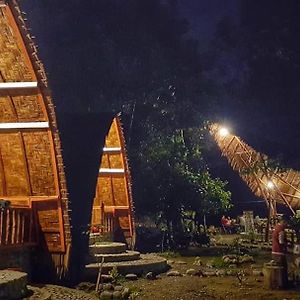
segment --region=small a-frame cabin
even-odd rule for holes
[[[126,241],[129,247],[134,247],[134,230],[131,185],[131,180],[125,147],[125,142],[121,124],[119,117],[115,117],[111,125],[103,148],[94,202],[93,201],[92,219],[91,224],[92,228],[92,232],[108,233],[112,240]]]

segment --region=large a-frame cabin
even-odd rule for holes
[[[134,231],[130,175],[126,157],[125,144],[119,117],[113,115],[103,114],[72,115],[58,114],[60,132],[59,134],[52,100],[43,66],[37,55],[37,49],[28,31],[16,0],[0,1],[0,209],[0,251],[29,246],[34,258],[38,258],[36,271],[46,274],[60,277],[68,272],[71,263],[73,269],[77,270],[84,265],[84,257],[88,248],[88,235],[84,234],[90,231],[91,222],[104,229],[104,223],[110,221],[112,225],[104,230],[113,232],[118,224],[130,245],[134,244]]]

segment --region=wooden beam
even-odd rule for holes
[[[124,169],[110,168],[100,168],[99,171],[100,174],[104,173],[107,174],[124,174],[125,172],[125,170]]]
[[[48,129],[49,127],[49,122],[18,122],[14,123],[0,123],[0,130],[20,129],[36,129],[34,128],[43,129]]]
[[[103,150],[104,153],[108,153],[106,152],[112,153],[116,153],[121,152],[121,147],[104,147]]]
[[[11,90],[28,89],[37,89],[38,87],[38,83],[36,82],[0,82],[0,90]]]

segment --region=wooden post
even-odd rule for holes
[[[283,279],[284,273],[284,267],[279,265],[273,265],[266,263],[268,264],[264,264],[263,272],[264,276],[264,286],[269,289],[278,289],[283,288],[285,287],[284,278]]]
[[[100,266],[98,272],[97,280],[96,284],[95,291],[98,292],[101,279],[102,271],[102,269],[104,261],[104,256],[102,256],[102,258]]]
[[[272,212],[271,213],[272,207],[271,208],[271,203],[269,200],[268,204],[269,202],[269,208],[267,221],[265,235],[265,242],[268,242],[269,241],[269,237],[270,223],[271,216]]]

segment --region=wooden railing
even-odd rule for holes
[[[104,213],[103,225],[102,230],[103,233],[113,233],[114,231],[114,218],[112,214],[110,214]]]
[[[30,209],[18,208],[2,208],[0,211],[0,246],[14,246],[24,244],[33,243],[32,227],[33,229],[32,222],[32,215]]]

